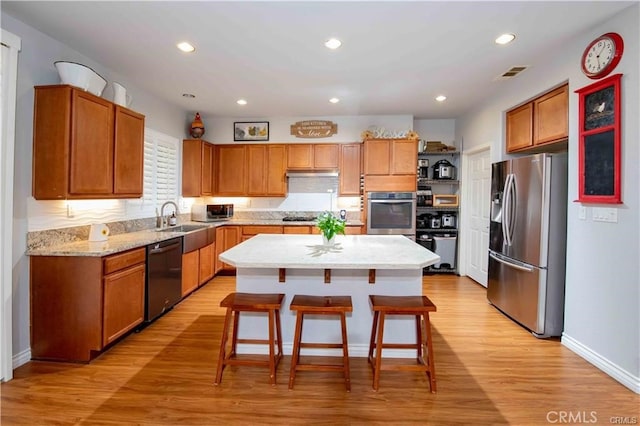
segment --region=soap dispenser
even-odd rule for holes
[[[177,218],[175,212],[175,210],[169,218],[169,226],[176,226],[177,224]]]

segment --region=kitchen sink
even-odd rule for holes
[[[171,226],[157,231],[160,232],[189,232],[207,228],[209,227],[205,225],[181,225],[177,226]]]

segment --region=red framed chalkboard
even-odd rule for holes
[[[621,80],[622,74],[616,74],[575,91],[579,96],[579,195],[576,201],[586,203],[598,203],[621,204],[621,98]]]

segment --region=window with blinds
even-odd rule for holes
[[[170,136],[149,129],[145,129],[144,152],[144,182],[142,202],[144,212],[155,213],[155,208],[159,209],[162,204],[167,201],[178,202],[179,162],[179,140]]]

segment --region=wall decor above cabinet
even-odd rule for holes
[[[290,126],[290,134],[298,138],[323,138],[332,136],[337,133],[337,124],[326,120],[309,120],[305,121],[299,121]]]
[[[33,160],[33,185],[32,192],[35,199],[43,200],[62,199],[136,198],[142,197],[143,177],[144,116],[138,113],[87,92],[68,85],[35,86],[34,101]]]

